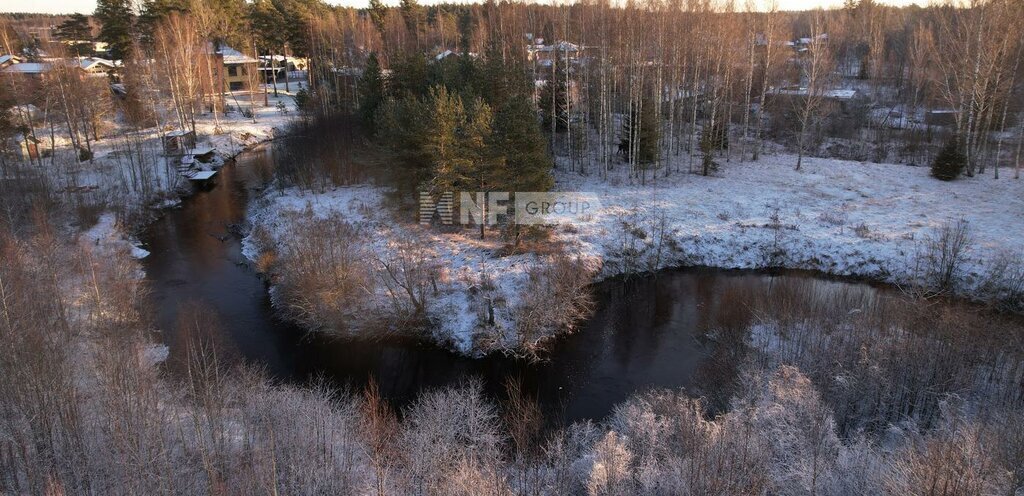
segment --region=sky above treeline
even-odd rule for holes
[[[33,12],[55,14],[63,14],[76,12],[91,13],[95,10],[96,0],[0,0],[0,13],[9,12]],[[784,10],[807,10],[820,7],[829,8],[839,7],[843,4],[843,0],[778,0],[780,8]],[[364,7],[368,5],[369,0],[327,0],[330,4],[346,6]],[[879,0],[879,3],[900,6],[910,5],[916,3],[920,5],[928,4],[928,0]],[[384,0],[384,4],[398,5],[398,0]],[[421,4],[443,3],[439,1],[421,0]],[[765,0],[754,0],[764,5]],[[745,1],[739,0],[737,4],[742,5]],[[450,2],[459,2],[459,0],[446,0]]]

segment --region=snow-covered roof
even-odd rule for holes
[[[565,41],[561,41],[553,45],[537,45],[533,50],[541,52],[562,51],[575,52],[580,50],[579,46],[575,44]]]
[[[207,180],[211,178],[216,175],[217,171],[198,171],[188,177],[192,180],[200,181],[203,180]]]
[[[12,106],[9,110],[9,112],[24,112],[35,113],[41,111],[38,107],[30,103],[28,104]]]
[[[22,61],[22,58],[15,55],[5,54],[7,55],[0,55],[0,64],[4,64],[10,62],[18,63]]]
[[[843,100],[847,100],[855,98],[857,94],[857,90],[853,89],[839,89],[835,90],[829,90],[825,92],[825,97]]]
[[[78,59],[78,63],[82,69],[87,70],[106,67],[104,68],[112,69],[116,67],[115,62],[106,59],[95,57],[87,57]]]
[[[33,104],[25,104],[11,107],[7,110],[7,114],[17,119],[23,117],[34,120],[42,116],[41,110]]]
[[[51,69],[51,65],[47,63],[21,63],[15,64],[3,69],[4,73],[36,74],[42,74],[47,72]]]
[[[257,63],[258,61],[254,58],[244,54],[228,46],[223,46],[216,52],[223,57],[223,63],[227,65],[238,64],[244,64]]]
[[[853,89],[831,89],[823,92],[822,95],[826,98],[841,100],[849,100],[854,99],[857,95],[857,90]],[[776,90],[776,93],[782,95],[789,95],[802,96],[808,94],[808,88],[804,87],[786,87]]]

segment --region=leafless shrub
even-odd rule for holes
[[[818,217],[819,220],[827,224],[835,226],[841,226],[846,224],[847,220],[846,216],[840,212],[830,211],[826,211],[821,213]]]
[[[444,493],[452,477],[466,476],[466,472],[499,474],[491,471],[499,461],[502,440],[496,409],[485,399],[480,381],[472,381],[460,387],[424,393],[406,413],[400,436],[406,478],[403,493],[431,494]],[[499,477],[487,478],[487,485],[476,490],[483,493],[496,493],[504,483]]]
[[[397,418],[391,408],[381,396],[375,381],[371,380],[364,394],[363,400],[360,406],[361,419],[360,431],[374,475],[375,492],[381,496],[388,494],[394,481],[391,480],[399,462],[398,456],[400,452],[396,444],[398,433],[398,425]]]
[[[782,266],[787,258],[787,253],[783,245],[785,240],[785,234],[784,230],[788,227],[781,221],[781,211],[779,207],[775,207],[770,210],[768,218],[769,222],[764,226],[771,231],[771,238],[769,244],[763,247],[764,255],[765,265],[769,267],[778,267]]]
[[[520,462],[531,461],[537,450],[540,438],[543,419],[542,413],[537,402],[524,391],[521,381],[509,377],[505,383],[505,388],[507,399],[503,409],[502,416],[506,427],[513,442],[516,458]]]
[[[925,285],[937,291],[944,292],[954,291],[959,278],[962,264],[971,248],[972,240],[969,223],[966,219],[962,218],[953,223],[946,223],[926,238],[918,255],[917,268],[923,275]]]
[[[990,303],[1003,310],[1016,311],[1024,308],[1024,262],[1022,262],[1022,254],[1008,250],[1004,250],[993,257],[979,287],[979,293]]]
[[[982,443],[982,437],[974,425],[957,425],[935,436],[909,446],[893,461],[885,481],[887,490],[893,494],[920,494],[924,488],[931,488],[940,494],[955,495],[1000,494],[1012,494],[1016,488],[1010,488],[1008,473],[992,456],[988,449]]]
[[[287,242],[280,245],[275,281],[280,289],[278,302],[286,315],[310,329],[327,329],[344,333],[353,331],[352,324],[359,324],[367,319],[368,296],[374,293],[375,282],[367,254],[361,242],[359,229],[338,216],[332,216],[322,219],[315,218],[311,212],[307,211],[290,218],[293,224]]]
[[[377,275],[392,304],[392,316],[401,322],[412,323],[423,320],[426,316],[427,303],[432,293],[437,293],[437,282],[440,264],[432,258],[425,248],[410,240],[398,241],[385,255],[376,257]]]
[[[872,233],[871,234],[871,230],[864,222],[854,227],[854,232],[857,237],[864,239],[870,238]]]
[[[617,272],[628,275],[652,271],[662,268],[666,259],[680,251],[678,241],[673,235],[670,220],[665,212],[659,209],[647,211],[634,211],[627,214],[620,215],[615,249],[619,256],[620,267]]]
[[[592,463],[586,480],[587,494],[592,496],[603,495],[625,495],[633,493],[631,464],[633,456],[615,431],[608,431],[596,444],[591,455]]]
[[[593,307],[593,299],[589,289],[592,278],[592,273],[581,259],[559,254],[546,259],[530,269],[528,283],[522,294],[521,300],[514,310],[518,334],[522,349],[531,354],[538,346],[542,340],[561,330],[570,330],[582,319],[589,315]]]

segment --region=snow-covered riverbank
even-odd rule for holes
[[[726,164],[716,178],[682,174],[633,185],[623,171],[605,180],[557,171],[557,190],[597,193],[601,209],[575,223],[554,228],[554,239],[597,280],[625,273],[692,265],[738,268],[786,267],[816,270],[835,275],[861,277],[903,285],[919,283],[927,243],[939,229],[965,218],[972,239],[956,283],[959,293],[975,297],[996,270],[1019,271],[1024,239],[1024,181],[983,176],[946,183],[929,177],[927,168],[807,158],[801,171],[793,171],[794,157],[780,154],[756,162]],[[482,242],[472,228],[453,234],[412,224],[407,214],[400,222],[385,198],[386,188],[359,185],[315,195],[292,189],[272,191],[251,207],[250,218],[257,234],[246,239],[246,256],[255,261],[263,253],[297,244],[297,218],[340,218],[357,227],[366,244],[361,257],[383,262],[411,243],[440,274],[426,302],[434,339],[466,354],[516,348],[522,344],[517,320],[535,288],[536,271],[552,259],[535,253],[504,255],[505,244],[494,236]],[[386,307],[389,294],[387,287],[376,286],[374,307]],[[1008,269],[996,261],[1015,260]]]
[[[189,179],[180,173],[183,152],[169,153],[162,148],[161,136],[176,129],[175,120],[165,114],[162,118],[162,130],[154,127],[134,132],[117,123],[108,123],[109,130],[91,145],[92,156],[90,160],[80,161],[68,137],[56,132],[46,144],[48,148],[52,146],[52,154],[42,159],[42,167],[29,163],[20,171],[25,174],[42,174],[54,192],[63,194],[71,203],[101,210],[116,210],[123,215],[144,221],[147,209],[174,206],[191,191]],[[225,115],[201,114],[195,117],[196,149],[210,148],[214,153],[208,163],[195,162],[196,169],[214,170],[243,151],[281,135],[298,116],[292,95],[281,93],[277,96],[268,95],[268,104],[264,107],[262,94],[257,95],[258,103],[254,110],[255,118],[245,116],[239,109],[249,110],[248,95],[236,95],[229,98],[232,110]]]
[[[618,175],[607,181],[567,174],[559,176],[558,189],[596,192],[603,208],[590,219],[562,231],[560,237],[579,244],[580,249],[605,260],[604,275],[614,275],[632,267],[657,268],[686,265],[702,265],[726,268],[756,268],[775,266],[816,270],[835,275],[863,277],[898,284],[909,284],[922,275],[918,262],[928,240],[942,227],[966,219],[972,241],[963,261],[957,290],[966,296],[974,292],[989,274],[993,261],[1006,252],[1019,262],[1024,253],[1024,181],[1005,178],[997,180],[988,175],[943,182],[930,177],[928,168],[827,159],[805,158],[802,170],[794,170],[795,156],[774,155],[755,162],[725,164],[718,177],[678,174],[639,186]],[[623,225],[637,226],[646,236],[638,241],[623,232]],[[664,246],[658,258],[658,241]]]

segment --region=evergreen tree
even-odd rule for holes
[[[720,116],[716,121],[714,125],[706,128],[702,133],[702,141],[707,141],[709,150],[723,150],[728,149],[729,145],[727,122]]]
[[[141,12],[138,18],[137,26],[143,42],[147,44],[152,44],[152,35],[160,23],[173,13],[183,14],[189,11],[189,0],[144,0],[142,3]]]
[[[372,130],[375,129],[374,118],[378,109],[384,100],[385,94],[385,83],[382,71],[376,53],[371,53],[368,58],[364,71],[358,85],[359,97],[359,113],[362,120],[367,127]]]
[[[108,44],[111,55],[114,59],[126,60],[131,54],[133,41],[132,35],[134,18],[131,0],[98,0],[94,16],[101,24],[101,28],[98,39]]]
[[[702,153],[702,175],[707,176],[718,170],[718,165],[714,160],[714,150],[718,149],[716,146],[716,136],[712,128],[708,128],[703,131],[699,145],[700,150]]]
[[[493,132],[494,118],[490,107],[482,99],[477,98],[471,108],[460,137],[463,148],[462,153],[467,169],[467,173],[473,177],[475,191],[483,192],[482,218],[479,225],[481,239],[485,239],[485,229],[488,216],[488,196],[490,192],[505,189],[508,182],[508,176],[506,166],[506,159],[500,153],[493,140]]]
[[[569,111],[569,101],[564,82],[560,82],[553,80],[548,80],[542,88],[539,97],[538,104],[541,110],[541,114],[543,121],[543,128],[549,131],[552,127],[552,119],[555,119],[555,126],[556,132],[563,132],[568,129]]]
[[[275,53],[282,49],[286,41],[287,19],[270,0],[258,0],[249,5],[249,23],[258,45],[263,52]]]
[[[407,30],[414,41],[418,44],[420,31],[420,27],[423,22],[423,9],[416,0],[400,0],[400,8]]]
[[[431,112],[431,123],[426,132],[423,144],[425,153],[429,158],[433,175],[431,188],[436,192],[452,191],[463,191],[473,183],[473,175],[470,167],[460,149],[462,145],[459,133],[466,124],[466,114],[461,98],[457,95],[451,94],[445,86],[436,86],[430,89],[428,100],[428,107]]]
[[[73,42],[70,47],[73,53],[77,56],[81,56],[91,53],[92,29],[89,23],[88,17],[79,13],[72,14],[56,28],[56,37],[67,42]]]
[[[261,53],[268,53],[275,56],[281,52],[286,43],[286,27],[287,21],[270,0],[258,0],[250,5],[249,14],[249,22],[258,48]],[[276,59],[271,59],[270,68],[275,71],[273,75],[274,89],[274,95],[278,97],[277,78],[277,70],[281,67],[277,64]]]
[[[369,12],[371,20],[383,39],[385,32],[385,22],[387,14],[387,7],[379,0],[370,0],[369,7]]]
[[[637,165],[644,169],[657,162],[659,155],[659,145],[660,133],[655,111],[654,102],[644,98],[638,109],[633,110],[623,123],[622,137],[620,141],[620,148],[628,154],[635,153],[635,161]],[[637,140],[635,147],[632,142],[633,138]],[[635,124],[639,128],[634,128]]]
[[[931,167],[931,175],[939,180],[950,181],[956,179],[962,172],[966,165],[966,157],[962,151],[958,137],[954,135],[947,142],[936,156]]]
[[[433,123],[432,112],[427,103],[418,98],[405,98],[401,99],[387,98],[380,105],[374,118],[377,140],[388,150],[395,154],[394,163],[398,164],[399,172],[396,176],[398,191],[410,193],[419,189],[430,180],[431,163],[428,149],[425,144],[428,132]]]
[[[303,57],[309,56],[309,44],[311,29],[310,20],[324,14],[328,13],[328,7],[318,0],[272,0],[273,4],[286,20],[285,27],[285,38],[291,53],[296,56]]]
[[[392,63],[392,73],[389,79],[389,94],[396,98],[402,98],[411,95],[417,97],[426,96],[430,87],[429,69],[425,57],[419,53],[411,53]]]
[[[430,64],[428,68],[428,80],[431,86],[443,85],[451,91],[459,93],[464,101],[472,101],[477,95],[475,85],[476,62],[468,56],[450,56]]]
[[[529,72],[520,58],[514,57],[509,57],[503,60],[502,47],[498,40],[493,40],[486,46],[484,59],[478,63],[476,74],[477,81],[476,86],[480,89],[481,95],[493,109],[502,109],[508,100],[519,98],[527,101],[531,98],[533,90],[533,82],[528,76]],[[533,117],[536,118],[535,111]]]
[[[524,97],[509,98],[496,114],[495,121],[495,145],[499,154],[505,157],[505,166],[507,170],[506,181],[507,189],[515,191],[548,191],[553,185],[551,171],[553,163],[547,149],[547,142],[537,122],[535,112],[530,102]]]
[[[462,54],[467,55],[470,51],[473,31],[476,23],[476,20],[472,13],[469,9],[465,9],[460,14],[458,18],[459,44],[459,48]]]
[[[727,125],[724,119],[720,119],[712,126],[705,127],[701,134],[699,148],[702,153],[702,175],[707,176],[718,170],[718,163],[714,161],[714,151],[728,149],[728,138]]]

